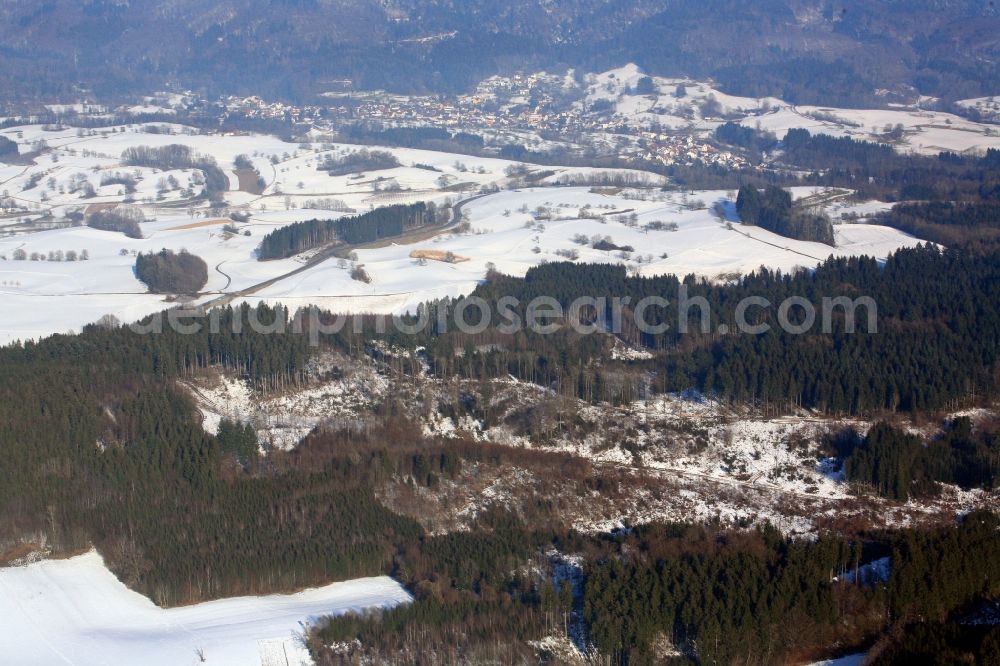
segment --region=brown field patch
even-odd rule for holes
[[[170,228],[166,230],[187,230],[212,226],[229,223],[233,221],[225,218],[220,218],[218,219],[213,219],[195,222]]]
[[[470,258],[454,254],[450,252],[435,250],[416,249],[410,252],[409,257],[419,259],[421,258],[455,264],[470,261]]]
[[[260,185],[261,178],[257,171],[250,169],[238,169],[234,170],[239,182],[238,189],[243,192],[256,195],[262,194],[263,189]]]
[[[118,206],[118,203],[93,203],[88,205],[85,209],[85,214],[88,215],[99,212],[105,210],[109,210],[114,208]]]

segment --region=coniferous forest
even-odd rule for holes
[[[932,495],[938,491],[940,482],[967,488],[995,488],[1000,482],[1000,442],[995,433],[987,431],[974,432],[970,420],[964,417],[954,420],[940,437],[929,442],[884,423],[876,424],[860,442],[850,448],[845,461],[845,476],[849,481],[871,487],[883,496],[905,501],[912,497]]]
[[[0,297],[9,307],[0,329],[0,665],[143,663],[350,666],[1000,666],[1000,6],[993,0],[141,0],[6,0],[0,11]]]
[[[762,193],[752,186],[742,186],[739,191],[736,206],[743,224],[758,226],[783,236],[800,240],[819,242],[834,246],[834,234],[831,221],[821,214],[796,209],[793,205],[790,193],[778,187],[769,186]]]
[[[648,325],[670,327],[655,336],[624,324],[622,339],[656,352],[656,359],[636,363],[656,373],[655,388],[680,392],[693,386],[733,401],[814,408],[833,413],[863,413],[884,410],[936,410],[996,394],[1000,332],[1000,252],[972,252],[925,247],[897,252],[882,265],[870,258],[830,259],[813,272],[786,274],[764,269],[724,287],[685,277],[628,277],[623,267],[551,264],[531,269],[523,280],[498,277],[480,287],[476,294],[493,303],[510,294],[525,304],[538,295],[553,295],[566,308],[579,296],[607,297],[608,311],[596,314],[611,322],[611,297],[629,297],[633,306],[651,295],[669,299],[670,306],[648,308],[643,314]],[[457,360],[435,355],[443,365],[471,375],[515,376],[572,391],[597,379],[588,362],[599,354],[593,335],[574,346],[585,353],[578,357],[567,338],[525,332],[511,338],[504,349]],[[778,304],[792,296],[802,297],[816,308],[816,323],[802,335],[784,331],[777,320]],[[877,305],[874,311],[858,306],[851,333],[843,306],[831,307],[828,334],[821,331],[823,298],[870,296]],[[735,305],[748,296],[765,297],[772,307],[751,308],[745,313],[748,324],[769,326],[761,335],[720,334],[720,324],[736,331]],[[680,333],[679,290],[683,285],[688,299],[705,298],[706,308],[691,306],[683,310],[688,333]],[[630,400],[638,396],[645,384],[639,380],[634,388],[621,387],[619,395],[601,393],[600,400]],[[790,323],[803,324],[806,314],[795,306],[787,312]],[[484,342],[493,340],[488,332],[478,336]],[[524,307],[516,313],[524,321]]]
[[[495,511],[480,516],[471,532],[431,536],[419,523],[386,507],[373,490],[389,478],[403,478],[416,487],[433,488],[476,464],[531,465],[586,483],[568,460],[514,448],[427,436],[389,399],[359,428],[318,428],[293,450],[260,456],[253,432],[236,422],[223,422],[214,436],[199,425],[194,404],[178,383],[217,367],[244,376],[263,392],[307,383],[309,360],[320,350],[379,356],[371,341],[426,348],[427,372],[442,379],[513,376],[583,400],[615,402],[694,385],[734,401],[755,401],[780,411],[804,404],[820,411],[877,414],[970,405],[994,395],[996,378],[998,254],[921,248],[899,252],[883,265],[866,259],[830,260],[814,272],[789,275],[763,271],[724,287],[686,279],[681,282],[712,305],[711,327],[703,333],[692,311],[692,337],[670,331],[652,337],[626,328],[620,336],[653,352],[651,360],[607,362],[606,335],[500,333],[495,326],[475,335],[436,325],[415,336],[379,331],[368,316],[333,333],[317,332],[320,348],[309,346],[311,324],[282,308],[257,307],[255,320],[297,322],[283,334],[265,335],[232,323],[248,320],[249,306],[216,310],[217,332],[138,334],[126,327],[92,326],[80,333],[0,349],[0,411],[5,427],[0,434],[0,536],[44,540],[58,552],[74,552],[95,544],[120,579],[164,605],[178,604],[224,596],[294,589],[333,580],[388,572],[407,584],[417,601],[377,617],[344,616],[316,630],[313,648],[320,662],[339,663],[324,645],[357,637],[376,661],[413,650],[453,644],[457,660],[486,657],[515,662],[530,658],[525,644],[504,639],[548,635],[572,614],[582,619],[594,644],[615,663],[645,663],[664,641],[706,663],[766,663],[825,654],[831,644],[862,647],[885,635],[887,655],[919,649],[901,638],[915,622],[959,652],[980,638],[952,628],[953,618],[996,592],[1000,557],[995,515],[971,513],[957,527],[824,537],[814,543],[788,539],[771,530],[719,532],[711,526],[653,525],[606,537],[579,535],[560,523]],[[849,481],[896,501],[935,492],[937,482],[988,488],[996,484],[997,441],[958,420],[931,444],[884,426],[840,445]],[[776,302],[788,294],[837,294],[874,293],[880,334],[850,333],[836,319],[830,344],[781,332],[720,336],[716,328],[740,297],[754,292]],[[673,278],[631,278],[619,267],[551,264],[534,269],[522,280],[494,274],[477,292],[479,296],[551,294],[563,302],[580,294],[673,294],[681,283]],[[584,554],[582,597],[519,573],[524,564],[548,547]],[[893,578],[872,588],[852,583],[841,575],[886,552],[894,559]],[[394,365],[404,375],[425,371],[413,359]],[[667,309],[654,316],[665,322],[677,317]],[[457,302],[441,301],[427,308],[455,308]]]
[[[937,497],[946,483],[964,489],[995,489],[1000,481],[1000,439],[960,417],[932,437],[913,434],[893,424],[900,413],[916,419],[993,402],[1000,381],[1000,251],[992,240],[997,155],[901,159],[870,144],[789,133],[783,149],[805,164],[832,161],[834,168],[805,177],[809,182],[835,184],[851,178],[903,198],[922,193],[923,201],[898,205],[883,216],[886,223],[947,244],[902,250],[885,260],[830,258],[813,271],[784,272],[762,269],[725,285],[687,277],[638,277],[615,265],[544,264],[517,279],[492,271],[474,293],[494,309],[490,325],[464,333],[450,316],[465,305],[460,298],[426,303],[429,325],[415,335],[378,327],[376,317],[358,315],[336,332],[314,331],[303,314],[265,306],[214,309],[215,332],[140,334],[113,323],[0,349],[0,543],[37,542],[63,555],[95,546],[123,582],[167,606],[227,596],[293,590],[334,580],[385,573],[405,583],[415,602],[381,614],[344,616],[319,625],[310,638],[318,663],[425,659],[447,644],[451,661],[533,662],[537,653],[525,642],[581,627],[591,645],[616,664],[651,663],[667,649],[681,662],[760,664],[805,661],[876,645],[877,663],[902,663],[930,654],[967,659],[990,653],[998,637],[959,621],[1000,592],[997,516],[978,511],[939,528],[826,532],[815,541],[790,538],[765,525],[745,530],[713,524],[650,524],[601,535],[576,533],[541,499],[528,516],[495,508],[476,517],[469,531],[435,534],[376,492],[394,482],[419,495],[456,483],[484,465],[530,468],[551,481],[570,482],[579,494],[615,495],[615,486],[588,463],[566,454],[430,435],[408,416],[399,395],[384,399],[359,423],[317,428],[292,450],[268,449],[248,423],[226,419],[208,433],[185,383],[219,370],[244,379],[262,395],[309,384],[317,353],[374,359],[404,377],[477,381],[483,399],[458,394],[455,401],[487,426],[498,423],[485,392],[492,378],[513,378],[567,400],[622,405],[658,394],[696,390],[734,407],[749,405],[771,416],[806,409],[819,416],[858,416],[876,423],[864,436],[844,432],[829,445],[856,497],[899,503]],[[395,236],[425,224],[429,212],[421,205],[390,207],[339,220],[315,220],[284,227],[263,239],[259,258],[280,258],[332,243],[361,244]],[[502,323],[527,320],[526,303],[544,294],[566,309],[577,297],[607,298],[578,313],[600,332],[586,335],[564,326],[555,334],[501,330]],[[740,214],[748,221],[786,233],[796,211],[781,184],[753,181],[741,190]],[[529,574],[549,549],[580,554],[579,586],[554,585]],[[163,254],[139,256],[136,270],[167,291],[198,291],[176,283],[204,271],[180,270]],[[889,579],[872,585],[855,582],[860,567],[882,556],[893,562]],[[190,154],[169,149],[130,156],[137,163],[194,165]],[[777,305],[793,295],[814,306],[816,321],[799,304],[783,314],[801,333],[781,329]],[[743,313],[759,333],[740,333],[736,308],[749,295],[768,301]],[[656,334],[634,324],[637,304],[651,295],[668,299],[642,312]],[[264,335],[245,324],[251,318],[288,324],[284,333]],[[648,353],[628,361],[611,358],[614,339]],[[358,639],[361,647],[342,654],[328,648]],[[722,138],[746,142],[760,138],[729,130]],[[392,356],[391,349],[420,350],[420,356]],[[612,297],[629,299],[616,314]],[[869,296],[876,308],[852,300]]]
[[[197,294],[205,284],[208,278],[206,262],[200,258],[184,251],[178,253],[165,249],[157,253],[141,254],[137,256],[135,268],[136,277],[148,286],[151,292],[167,294]]]
[[[953,202],[958,204],[996,201],[1000,196],[1000,150],[991,148],[981,155],[961,155],[943,152],[935,156],[901,154],[884,144],[812,133],[804,129],[790,129],[779,141],[771,133],[742,129],[720,129],[715,136],[723,143],[757,151],[780,151],[781,162],[804,172],[799,178],[782,177],[779,173],[765,174],[749,171],[735,173],[709,169],[675,168],[669,174],[692,187],[738,187],[752,183],[761,188],[767,185],[805,185],[843,187],[856,191],[860,199],[877,199],[890,202]],[[970,218],[963,226],[975,227]],[[960,241],[974,240],[974,236]]]
[[[357,216],[323,220],[316,219],[295,223],[275,230],[265,236],[259,248],[258,257],[261,261],[289,257],[299,253],[337,241],[350,244],[361,244],[402,235],[405,230],[424,225],[427,211],[424,202],[411,205],[398,205],[380,208]]]

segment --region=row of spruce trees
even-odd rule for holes
[[[406,230],[424,225],[426,221],[427,207],[423,202],[410,205],[398,205],[379,208],[361,215],[334,219],[316,219],[295,223],[273,231],[264,237],[259,248],[258,257],[261,261],[285,258],[337,241],[351,244],[361,244],[402,235]]]

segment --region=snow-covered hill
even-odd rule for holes
[[[234,598],[169,609],[158,608],[147,598],[125,587],[106,567],[96,551],[65,560],[47,560],[20,567],[0,569],[0,661],[21,666],[140,664],[148,666],[178,666],[201,664],[212,666],[298,666],[312,663],[300,639],[309,622],[317,617],[409,603],[411,597],[394,579],[384,577],[353,580],[284,596]]]
[[[26,126],[0,131],[18,143],[22,154],[45,145],[31,164],[0,167],[6,214],[0,215],[0,300],[8,314],[0,328],[0,343],[74,330],[110,314],[127,323],[173,305],[161,296],[150,294],[134,274],[135,254],[167,249],[192,251],[207,262],[209,277],[199,302],[210,302],[220,297],[284,303],[293,308],[314,304],[333,311],[391,313],[414,310],[422,301],[471,293],[491,265],[513,276],[548,261],[615,262],[643,275],[691,273],[723,281],[763,266],[785,270],[814,266],[831,255],[885,255],[918,241],[898,231],[863,223],[885,203],[845,204],[846,191],[821,192],[798,187],[796,197],[813,199],[832,216],[857,212],[861,223],[836,226],[836,247],[791,240],[754,227],[741,226],[732,208],[736,193],[723,191],[663,191],[664,177],[639,171],[517,165],[509,161],[422,150],[388,148],[401,166],[333,177],[317,169],[322,160],[362,149],[358,146],[324,143],[287,144],[272,136],[204,134],[179,125],[149,126],[133,125],[96,132]],[[329,259],[297,273],[309,256],[259,263],[254,253],[263,236],[277,228],[300,220],[332,218],[391,204],[419,202],[462,203],[466,223],[442,232],[359,250],[351,261]],[[198,171],[122,167],[119,156],[129,147],[181,144],[214,159],[230,180],[224,208],[212,210],[190,196]],[[145,212],[141,239],[73,224],[73,217],[130,199]],[[246,155],[266,184],[262,195],[242,190],[232,165],[238,155]],[[135,178],[137,190],[132,196],[116,185],[98,185],[104,178],[125,172]],[[469,259],[457,264],[411,257],[414,250],[454,254]],[[84,198],[72,188],[86,180],[97,189],[94,197]],[[371,282],[352,280],[352,268],[361,263]],[[229,212],[250,216],[233,230]],[[478,198],[483,188],[501,191]],[[611,181],[615,187],[593,187]]]

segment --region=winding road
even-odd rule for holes
[[[226,262],[224,261],[216,265],[215,268],[216,272],[224,276],[227,280],[226,284],[218,291],[223,292],[228,289],[232,282],[231,276],[223,271],[222,272],[221,265]]]
[[[445,232],[457,226],[461,219],[464,206],[488,194],[477,194],[457,202],[452,208],[452,213],[448,222],[436,226],[422,227],[407,234],[389,239],[384,239],[370,243],[354,245],[333,245],[322,249],[309,259],[302,266],[246,288],[223,294],[202,304],[201,307],[208,309],[224,306],[239,298],[251,295],[274,284],[314,268],[331,258],[346,258],[353,250],[379,247],[390,241],[395,244],[407,244],[420,241]],[[231,283],[231,277],[221,270],[222,261],[214,269],[229,280],[220,292],[228,288]],[[378,294],[387,296],[400,294]]]

